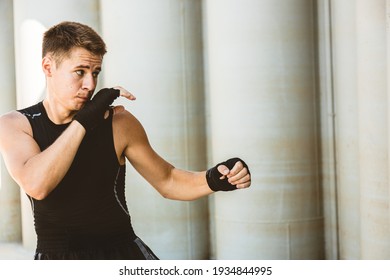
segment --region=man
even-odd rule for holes
[[[134,116],[122,107],[109,107],[118,96],[132,100],[136,99],[133,95],[121,87],[102,89],[91,99],[96,86],[106,48],[105,44],[99,35],[88,26],[73,22],[63,22],[52,27],[44,34],[42,54],[42,68],[46,78],[46,96],[43,101],[22,110],[10,112],[0,117],[0,150],[10,174],[30,199],[34,215],[37,244],[35,259],[158,259],[151,250],[137,237],[132,228],[124,194],[125,182],[125,163],[127,159],[133,166],[163,197],[178,200],[193,200],[220,190],[224,191],[250,187],[251,179],[248,167],[241,159],[233,158],[204,172],[192,172],[178,169],[163,159],[152,149],[142,126]]]

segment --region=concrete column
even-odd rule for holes
[[[358,102],[357,89],[357,60],[356,37],[356,0],[345,0],[343,1],[331,0],[331,11],[332,23],[331,28],[332,34],[333,68],[333,85],[335,101],[336,127],[337,189],[338,219],[339,259],[360,259],[360,216],[359,161]]]
[[[206,3],[209,93],[211,101],[212,156],[215,163],[232,156],[239,156],[246,160],[252,171],[253,185],[249,190],[215,194],[216,254],[217,259],[315,259],[324,257],[323,223],[324,223],[318,177],[319,166],[318,151],[317,102],[315,78],[315,31],[313,2],[306,0],[280,1],[265,0],[210,0]]]
[[[104,74],[106,86],[121,85],[134,93],[138,99],[133,103],[125,102],[123,103],[144,125],[152,145],[159,154],[177,167],[192,170],[204,170],[206,161],[204,110],[201,15],[201,1],[165,0],[156,1],[134,0],[102,0],[101,5],[103,34],[108,46],[108,52],[104,65]],[[127,186],[127,200],[136,233],[163,259],[201,259],[208,258],[208,219],[207,198],[192,202],[166,201],[128,165]]]
[[[330,0],[317,0],[317,14],[318,30],[317,34],[318,44],[318,77],[319,98],[320,104],[319,108],[320,118],[321,144],[321,182],[323,195],[325,246],[325,259],[338,259],[338,243],[337,200],[336,168],[335,141],[335,115],[332,66],[331,25],[331,21]]]
[[[0,25],[3,29],[0,33],[0,74],[2,81],[0,84],[1,99],[0,106],[0,114],[3,114],[16,108],[16,89],[15,78],[14,53],[13,12],[13,7],[12,0],[0,1]],[[20,191],[18,187],[10,176],[4,164],[2,157],[0,155],[0,242],[21,241],[21,224],[20,201]]]
[[[34,1],[26,0],[14,0],[15,45],[16,69],[17,91],[17,108],[23,108],[32,105],[43,99],[45,92],[45,79],[41,69],[41,53],[42,35],[45,30],[53,25],[65,20],[72,21],[78,21],[88,25],[99,31],[99,25],[98,0],[86,0],[82,1],[74,0],[60,0],[56,1],[44,0],[38,0]],[[30,204],[24,192],[22,195],[22,218],[23,240],[24,245],[28,248],[35,248],[36,239]]]
[[[390,43],[390,0],[386,0],[386,39],[387,39],[386,43],[387,49],[389,49]],[[388,50],[387,53],[387,69],[386,67],[387,73],[387,77],[386,75],[387,81],[387,92],[388,108],[390,108],[390,82],[389,84],[390,78],[390,53]],[[390,116],[388,112],[388,139],[390,139]],[[390,160],[390,144],[388,147],[388,157]],[[389,197],[389,204],[390,202],[390,182],[389,185],[389,194],[388,199]],[[390,163],[389,165],[389,169],[388,174],[390,174]],[[389,208],[389,218],[390,218],[390,206]],[[390,219],[389,219],[389,223],[390,223]]]
[[[359,151],[361,206],[361,259],[390,259],[389,209],[388,166],[388,117],[387,89],[386,40],[386,29],[385,19],[386,1],[356,0],[357,55],[358,53],[357,69],[358,93],[359,123]]]

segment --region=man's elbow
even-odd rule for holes
[[[182,201],[192,201],[197,199],[199,197],[194,197],[187,195],[179,194],[179,193],[172,190],[167,190],[163,191],[159,191],[160,194],[163,198],[171,200]]]
[[[173,197],[170,191],[166,190],[159,190],[160,195],[164,198],[167,199],[174,199],[171,197]]]
[[[49,194],[50,192],[44,188],[40,184],[28,183],[23,183],[23,182],[19,184],[20,186],[27,195],[36,200],[42,200],[46,198]]]
[[[39,200],[44,200],[48,195],[48,193],[38,193],[33,196],[31,195],[28,195],[36,200],[41,201]]]

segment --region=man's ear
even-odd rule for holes
[[[42,69],[44,73],[47,77],[51,77],[52,75],[52,70],[54,69],[55,65],[54,60],[49,56],[45,56],[42,60]]]

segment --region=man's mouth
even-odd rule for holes
[[[77,98],[82,101],[85,102],[89,101],[90,99],[90,97],[88,96],[82,96],[78,95]]]

